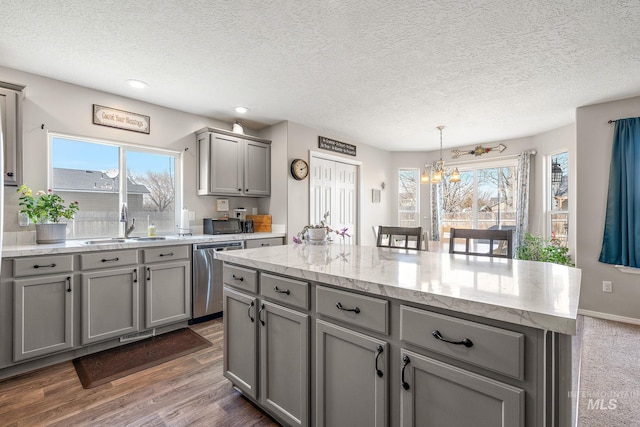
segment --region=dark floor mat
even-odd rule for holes
[[[190,329],[185,328],[133,343],[74,359],[73,362],[80,380],[84,388],[91,388],[171,360],[213,345],[209,341]]]

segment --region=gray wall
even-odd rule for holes
[[[606,123],[611,119],[615,119],[640,116],[640,96],[616,101],[577,108],[576,122],[577,130],[577,176],[578,180],[577,209],[577,264],[582,270],[581,309],[634,319],[640,324],[640,275],[623,273],[611,265],[598,262],[602,243],[614,125]],[[602,293],[602,280],[613,281],[613,293]]]

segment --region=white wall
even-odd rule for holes
[[[640,320],[640,275],[622,273],[611,265],[598,262],[601,249],[604,226],[614,125],[607,124],[607,120],[640,116],[640,96],[616,101],[577,108],[576,122],[577,134],[577,173],[578,177],[577,200],[577,266],[582,269],[582,280],[580,309],[593,311]],[[602,280],[613,281],[613,293],[602,293]]]
[[[375,188],[379,189],[382,182],[389,183],[391,177],[389,163],[389,152],[372,147],[365,144],[347,140],[338,136],[323,133],[322,136],[346,142],[357,146],[357,156],[342,155],[329,151],[325,151],[329,155],[362,162],[361,171],[360,193],[361,245],[376,245],[371,227],[388,223],[391,200],[387,191],[382,191],[381,203],[371,203],[371,190]],[[298,181],[294,179],[288,173],[288,240],[309,223],[309,179]],[[289,122],[288,131],[288,157],[287,165],[295,158],[301,158],[309,162],[309,151],[323,151],[318,148],[318,141],[319,131],[293,122]]]
[[[216,197],[195,195],[196,169],[196,142],[195,131],[207,126],[230,130],[232,124],[118,96],[7,68],[0,67],[0,80],[27,86],[23,103],[23,118],[24,182],[35,190],[47,188],[47,131],[171,149],[183,152],[184,205],[196,212],[196,220],[190,225],[202,228],[202,218],[216,216],[215,207]],[[92,104],[98,104],[150,116],[150,131],[149,135],[92,124]],[[19,228],[17,224],[18,202],[14,187],[6,187],[5,192],[5,214],[4,231],[19,231],[32,230],[33,226]],[[247,207],[249,212],[251,207],[258,207],[259,200],[252,198],[229,198],[231,210],[240,206]],[[245,129],[248,134],[252,131]]]

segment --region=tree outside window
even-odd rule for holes
[[[398,169],[398,181],[399,185],[398,192],[398,224],[402,227],[415,227],[420,226],[419,207],[419,185],[420,169]]]

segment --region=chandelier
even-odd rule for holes
[[[421,183],[425,183],[438,184],[444,179],[444,175],[446,171],[442,157],[442,132],[445,126],[436,126],[440,133],[440,159],[432,163],[432,165],[426,165],[423,173],[421,176]],[[449,182],[460,182],[461,178],[457,167],[449,176]]]

